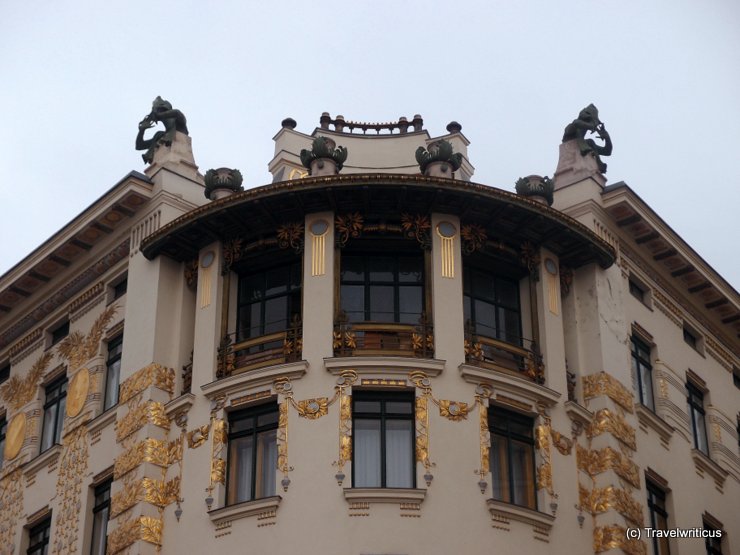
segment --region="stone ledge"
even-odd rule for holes
[[[218,526],[231,521],[249,517],[266,513],[274,513],[278,508],[282,499],[281,495],[248,501],[212,510],[208,512],[209,517],[214,524]]]
[[[354,503],[395,503],[399,504],[406,503],[420,503],[425,499],[427,489],[387,488],[343,488],[344,498],[349,502]]]
[[[23,468],[24,474],[28,477],[35,475],[42,469],[47,466],[49,466],[61,456],[62,449],[62,445],[57,443],[26,463]]]
[[[421,371],[432,377],[440,375],[445,367],[446,361],[437,359],[427,359],[408,357],[378,356],[369,357],[358,356],[354,357],[333,357],[324,359],[325,368],[335,376],[346,370],[354,370],[359,375],[365,377],[378,375],[383,377],[392,376],[407,378],[411,371]]]
[[[523,378],[511,374],[461,363],[459,367],[460,374],[466,382],[477,384],[485,384],[491,386],[495,392],[496,396],[490,399],[497,400],[502,397],[501,402],[512,401],[506,396],[511,395],[515,397],[514,401],[524,402],[530,405],[529,411],[537,413],[537,405],[542,404],[548,407],[555,406],[562,395],[558,392]]]
[[[87,431],[91,435],[103,430],[108,426],[116,422],[117,418],[117,410],[118,404],[111,407],[87,423]]]
[[[221,395],[229,395],[235,393],[240,393],[252,388],[258,387],[271,386],[274,380],[279,377],[285,377],[293,380],[301,378],[306,372],[308,368],[308,361],[302,361],[266,367],[237,374],[200,386],[207,399],[212,400]]]
[[[485,501],[492,518],[492,527],[502,529],[508,531],[508,526],[511,520],[523,523],[532,526],[535,539],[544,541],[548,541],[549,533],[555,520],[554,516],[531,509],[503,502],[490,498]]]
[[[635,403],[635,409],[641,429],[647,433],[648,427],[657,433],[662,446],[667,450],[669,449],[669,443],[674,431],[673,427],[647,407],[639,403]]]
[[[721,493],[723,493],[723,485],[727,476],[729,473],[723,469],[706,455],[698,449],[692,449],[691,453],[698,473],[703,476],[704,472],[708,474],[714,479],[716,489]]]

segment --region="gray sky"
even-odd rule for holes
[[[0,275],[13,266],[130,171],[145,168],[133,146],[139,120],[150,111],[152,98],[161,95],[186,114],[196,160],[202,171],[222,165],[241,169],[247,188],[270,182],[267,164],[273,154],[272,138],[287,115],[297,119],[299,131],[312,132],[322,111],[360,121],[388,121],[420,112],[431,135],[441,135],[450,120],[459,121],[471,143],[469,157],[476,170],[473,180],[512,191],[517,178],[531,173],[553,175],[564,126],[588,103],[595,102],[615,144],[607,176],[610,182],[625,181],[678,233],[737,289],[740,285],[740,259],[735,228],[740,195],[740,4],[737,0],[489,1],[213,2],[103,1],[16,2],[0,0],[0,209]]]

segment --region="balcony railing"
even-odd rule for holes
[[[218,350],[217,365],[217,378],[222,378],[263,367],[297,361],[302,358],[302,324],[299,318],[294,318],[290,328],[286,330],[244,340],[234,344],[235,334],[229,334],[224,337]]]
[[[396,356],[426,358],[434,358],[434,343],[433,328],[423,316],[418,325],[390,323],[369,322],[351,323],[341,320],[335,323],[333,337],[333,347],[335,356],[339,357],[360,356]]]
[[[514,344],[501,340],[479,335],[468,329],[465,334],[465,355],[467,363],[481,367],[499,370],[506,370],[516,372],[539,384],[544,384],[544,366],[541,355],[534,340],[521,339],[521,345]]]

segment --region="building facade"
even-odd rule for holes
[[[0,553],[118,554],[240,552],[387,554],[524,552],[661,554],[740,553],[740,340],[740,297],[624,182],[607,186],[601,157],[612,153],[608,134],[602,147],[579,131],[584,120],[598,132],[598,114],[589,107],[566,130],[554,179],[533,175],[518,180],[515,193],[475,183],[462,126],[452,121],[443,137],[430,137],[420,116],[386,124],[356,123],[324,113],[316,130],[305,135],[287,118],[276,136],[271,185],[242,190],[240,172],[225,167],[199,174],[182,114],[159,98],[136,141],[149,163],[144,173],[132,172],[0,279]],[[682,530],[696,537],[658,537],[647,530]],[[156,121],[167,129],[146,141],[142,134]]]

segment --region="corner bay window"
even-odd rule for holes
[[[229,505],[275,495],[276,488],[278,408],[277,403],[270,403],[229,414],[227,501]]]
[[[517,280],[492,274],[480,269],[466,265],[463,269],[463,287],[464,317],[469,328],[477,335],[500,340],[517,345],[522,345],[521,323],[519,293],[519,284]]]
[[[287,330],[295,317],[300,318],[301,308],[301,265],[299,261],[255,272],[240,272],[237,317],[237,342]]]
[[[647,407],[653,411],[655,411],[652,382],[652,368],[650,360],[651,348],[637,337],[633,336],[631,340],[631,362],[633,383],[640,403]]]
[[[68,382],[66,375],[47,385],[46,390],[44,409],[43,428],[41,443],[41,452],[45,451],[60,441],[65,413],[67,389]]]
[[[352,482],[354,488],[415,488],[415,452],[414,412],[415,402],[413,392],[361,391],[355,391],[352,398],[353,408],[353,441]]]
[[[347,317],[349,322],[377,322],[411,324],[418,324],[424,311],[424,258],[422,252],[410,254],[389,256],[381,253],[342,254],[341,261],[340,293],[341,309]]]
[[[706,455],[709,456],[706,430],[705,415],[704,404],[703,406],[704,395],[702,391],[690,382],[686,384],[688,394],[687,401],[692,430],[694,447]]]
[[[496,407],[490,407],[488,413],[489,428],[491,439],[490,464],[492,479],[493,499],[522,506],[536,510],[535,487],[534,437],[533,432],[534,423],[532,418],[515,413]]]

